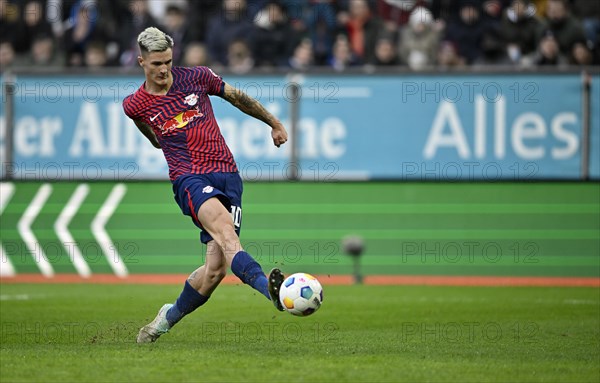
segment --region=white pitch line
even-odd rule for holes
[[[127,190],[125,184],[116,184],[112,190],[109,196],[92,222],[91,226],[92,232],[96,240],[102,249],[114,273],[120,277],[125,277],[129,274],[126,266],[119,254],[117,249],[105,229],[105,225],[109,220],[118,206],[120,202],[126,193]]]
[[[15,269],[7,255],[0,241],[0,277],[13,277],[17,274],[16,273]]]
[[[0,183],[0,213],[1,215],[4,211],[4,210],[8,204],[8,202],[12,197],[14,193],[14,184],[10,183]]]
[[[91,271],[80,250],[70,232],[68,226],[89,193],[89,186],[86,184],[80,184],[77,188],[60,214],[54,225],[54,228],[58,236],[61,241],[80,276],[87,278],[91,275]]]
[[[0,241],[0,276],[5,277],[13,277],[16,273],[15,269],[7,255]],[[4,210],[8,204],[8,202],[12,197],[14,193],[14,184],[10,183],[0,183],[0,216],[4,211]]]
[[[31,230],[31,226],[37,217],[52,192],[52,187],[48,184],[43,184],[40,188],[18,223],[18,230],[22,237],[27,248],[32,255],[34,260],[37,264],[43,275],[47,277],[51,277],[54,275],[54,271],[43,250],[37,239]]]
[[[27,294],[23,294],[9,295],[4,294],[0,295],[0,301],[11,301],[15,300],[18,301],[29,300],[30,298],[31,297]]]

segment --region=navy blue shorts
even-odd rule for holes
[[[240,235],[242,216],[242,201],[243,185],[240,175],[237,173],[223,173],[191,174],[183,175],[177,178],[173,183],[173,187],[174,197],[183,214],[191,217],[195,225],[201,229],[200,241],[205,244],[213,239],[209,233],[203,228],[197,215],[200,206],[208,199],[214,197],[218,198],[231,213],[236,233]]]

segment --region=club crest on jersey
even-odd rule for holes
[[[161,130],[162,134],[167,134],[174,131],[174,130],[182,128],[186,126],[193,120],[198,117],[202,117],[205,115],[199,111],[199,107],[195,107],[185,111],[172,118],[168,120],[162,125]]]
[[[199,97],[195,94],[191,94],[187,96],[186,96],[184,100],[185,103],[191,106],[193,106],[197,104],[198,100]]]

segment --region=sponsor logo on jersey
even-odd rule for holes
[[[167,134],[172,132],[176,129],[182,128],[186,126],[193,120],[198,117],[202,117],[205,115],[199,111],[199,107],[195,107],[185,111],[172,118],[168,120],[162,125],[161,130],[162,134]]]

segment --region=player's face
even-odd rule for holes
[[[170,74],[171,76],[172,62],[172,50],[170,48],[163,52],[150,52],[138,58],[140,66],[144,69],[146,80],[158,86],[164,86],[168,85]]]

